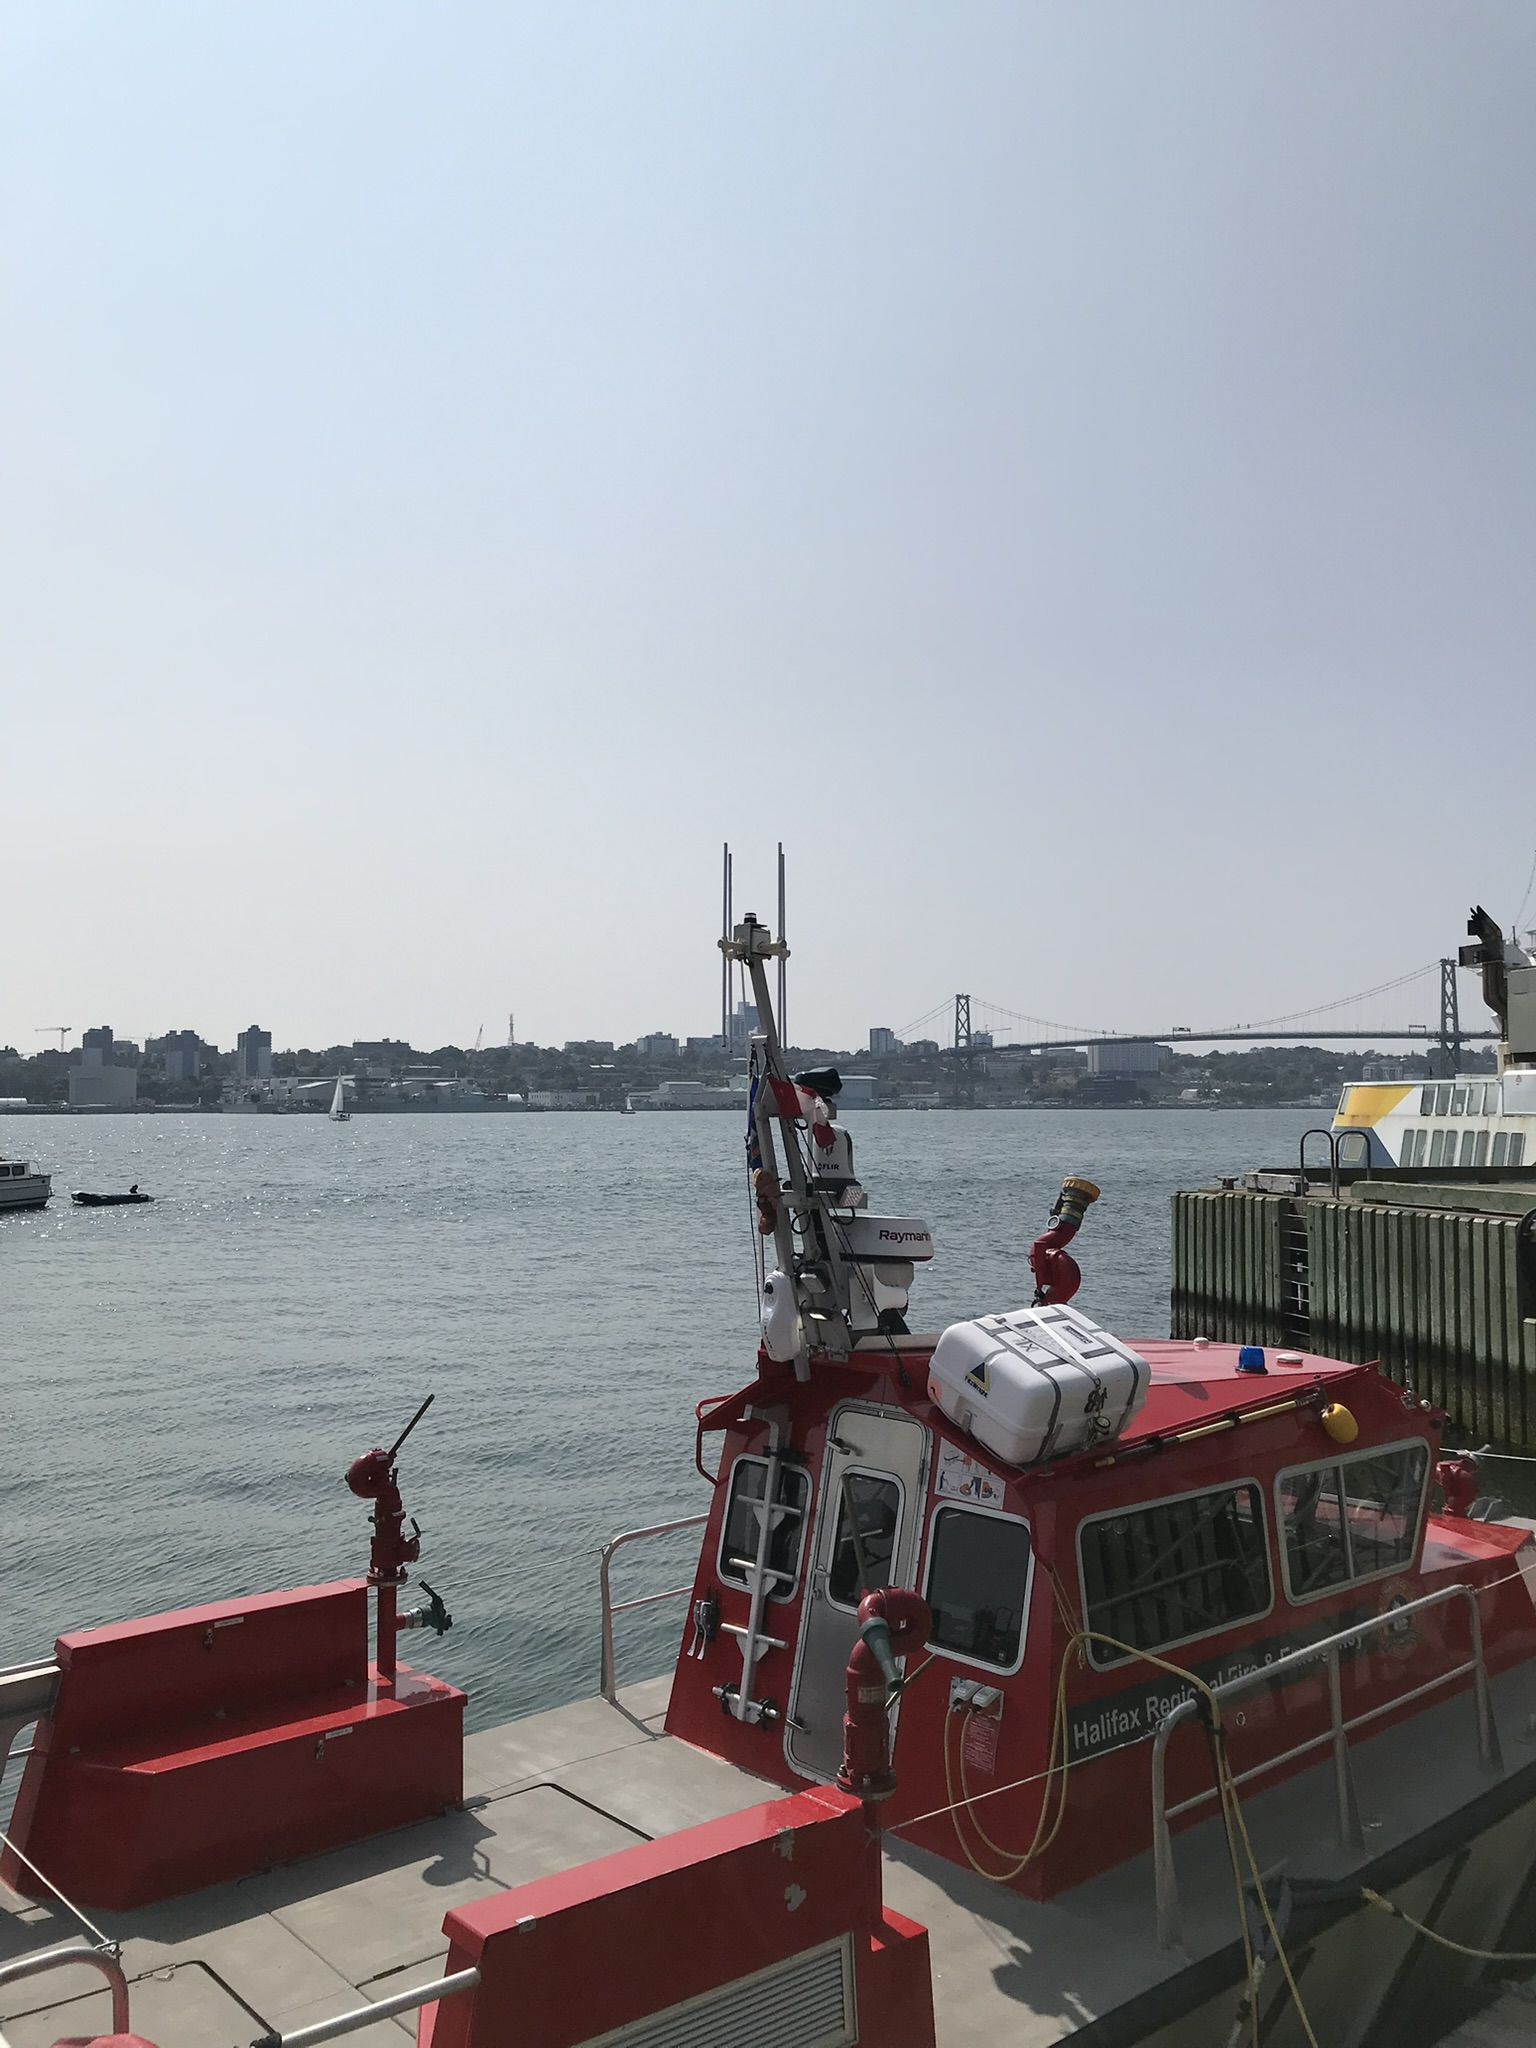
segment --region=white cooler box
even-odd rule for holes
[[[1151,1376],[1148,1362],[1070,1305],[1046,1305],[960,1322],[944,1330],[929,1360],[928,1395],[952,1421],[1004,1461],[1019,1467],[1080,1451],[1116,1438],[1143,1405]]]

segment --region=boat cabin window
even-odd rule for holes
[[[901,1510],[902,1492],[899,1481],[887,1475],[847,1469],[843,1473],[837,1525],[827,1583],[827,1596],[833,1604],[855,1609],[865,1593],[890,1585]]]
[[[1499,1131],[1492,1136],[1491,1164],[1496,1167],[1508,1164],[1508,1152],[1509,1136],[1507,1132]]]
[[[1138,1507],[1125,1513],[1095,1517],[1080,1526],[1078,1542],[1086,1626],[1138,1650],[1155,1650],[1186,1642],[1267,1612],[1273,1600],[1260,1488],[1246,1483]],[[1104,1669],[1123,1662],[1126,1654],[1094,1642],[1088,1650],[1093,1665]]]
[[[1451,1094],[1450,1113],[1454,1115],[1461,1115],[1465,1112],[1467,1105],[1466,1101],[1467,1091],[1464,1087],[1454,1087]]]
[[[1474,1162],[1474,1154],[1477,1134],[1470,1127],[1462,1131],[1459,1158],[1459,1165],[1464,1168],[1470,1167]]]
[[[1030,1574],[1031,1544],[1028,1526],[1017,1520],[968,1508],[944,1506],[936,1510],[932,1524],[925,1595],[933,1616],[930,1645],[954,1655],[1007,1673],[1020,1665]]]
[[[1490,1138],[1489,1132],[1485,1129],[1476,1133],[1472,1162],[1475,1167],[1482,1167],[1488,1163]]]
[[[1452,1090],[1449,1084],[1441,1084],[1436,1091],[1436,1098],[1435,1113],[1443,1115],[1449,1113]]]
[[[1507,1155],[1507,1164],[1513,1167],[1523,1164],[1525,1134],[1519,1132],[1510,1134]]]
[[[758,1553],[768,1461],[762,1457],[742,1455],[734,1465],[718,1560],[719,1577],[727,1584],[748,1587]],[[768,1597],[777,1601],[792,1598],[797,1583],[810,1487],[807,1472],[797,1465],[781,1463],[775,1490],[774,1517],[766,1561],[770,1575]]]
[[[1292,1601],[1308,1600],[1346,1583],[1405,1568],[1414,1557],[1423,1506],[1428,1465],[1427,1445],[1417,1442],[1384,1450],[1373,1450],[1331,1463],[1283,1472],[1277,1484],[1287,1585]]]

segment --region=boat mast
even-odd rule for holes
[[[753,1043],[761,1048],[761,1062],[752,1110],[759,1151],[779,1190],[773,1229],[779,1268],[791,1285],[800,1315],[800,1339],[794,1362],[797,1379],[808,1379],[812,1327],[817,1349],[841,1358],[851,1350],[848,1271],[825,1195],[811,1187],[795,1129],[803,1120],[795,1087],[787,1071],[769,988],[767,961],[776,959],[781,971],[789,953],[782,936],[776,939],[751,911],[720,944],[727,964],[740,963],[749,978],[760,1024]],[[781,1125],[785,1172],[781,1176],[773,1132],[774,1123]],[[796,1236],[803,1249],[797,1257]]]

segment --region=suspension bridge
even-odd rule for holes
[[[1043,1018],[961,992],[946,998],[895,1034],[903,1043],[943,1023],[948,1041],[940,1050],[966,1067],[986,1050],[1034,1053],[1093,1045],[1158,1044],[1170,1047],[1230,1043],[1383,1043],[1406,1040],[1432,1045],[1441,1071],[1453,1072],[1465,1043],[1496,1039],[1493,1028],[1468,1028],[1461,1024],[1456,960],[1440,958],[1374,987],[1278,1016],[1195,1027],[1181,1024],[1159,1028],[1133,1029],[1122,1026],[1082,1026]],[[1413,999],[1403,993],[1420,987],[1427,1006],[1438,981],[1438,1018],[1425,1022],[1363,1023],[1366,1008],[1394,995],[1405,1005]]]

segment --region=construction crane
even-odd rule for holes
[[[484,1027],[482,1023],[478,1028],[473,1050],[477,1054],[482,1050]]]
[[[59,1039],[59,1051],[63,1051],[65,1047],[65,1040],[74,1027],[68,1026],[51,1026],[47,1027],[35,1027],[36,1035],[53,1035],[57,1032]]]

